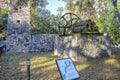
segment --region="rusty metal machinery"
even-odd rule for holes
[[[80,20],[80,18],[76,15],[72,13],[67,13],[65,14],[61,17],[58,25],[59,29],[59,35],[63,35],[64,36],[69,35],[75,33],[99,33],[98,28],[95,23],[91,20]]]
[[[80,18],[76,15],[72,13],[67,13],[65,14],[61,17],[58,25],[59,29],[59,34],[62,35],[67,35],[73,32],[70,32],[73,30],[70,30],[74,27],[72,26],[77,23],[79,19]]]

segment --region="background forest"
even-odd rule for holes
[[[57,11],[58,13],[57,15],[51,14],[51,12],[45,8],[49,4],[47,0],[18,0],[18,2],[17,6],[22,6],[26,4],[26,2],[31,1],[31,33],[36,34],[34,33],[47,34],[57,34],[58,32],[58,23],[61,16],[65,13],[70,12],[75,14],[80,17],[81,20],[86,20],[90,19],[95,22],[98,27],[99,27],[99,31],[102,33],[109,33],[109,35],[114,42],[115,43],[120,43],[120,14],[119,16],[120,8],[120,1],[118,0],[83,0],[60,0],[66,3],[65,7],[59,7]],[[0,0],[0,40],[5,40],[6,34],[7,25],[8,13],[8,0]]]

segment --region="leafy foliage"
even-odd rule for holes
[[[49,11],[45,8],[47,4],[47,3],[45,0],[41,6],[39,6],[39,8],[35,6],[37,4],[35,3],[33,4],[31,8],[31,27],[32,25],[31,32],[33,33],[49,34],[48,33],[50,34],[59,32],[57,30],[57,25],[58,17],[54,15],[51,15],[50,12],[51,11]]]
[[[0,40],[5,40],[6,34],[7,23],[8,13],[7,15],[8,11],[8,6],[4,6],[6,7],[1,7],[0,10]]]
[[[22,6],[26,6],[27,4],[30,0],[17,0],[17,1],[16,5],[21,7]]]

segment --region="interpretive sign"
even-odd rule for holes
[[[73,62],[70,58],[66,58],[64,59],[57,59],[56,62],[57,66],[61,76],[62,80],[70,80],[79,79],[80,77],[80,76],[77,71],[75,66],[74,66]]]

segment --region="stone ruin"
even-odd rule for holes
[[[67,34],[66,33],[67,31],[72,30],[73,32],[77,32],[69,36],[62,36],[54,34],[31,34],[30,31],[31,27],[30,22],[30,5],[28,4],[27,6],[23,7],[19,7],[17,11],[14,11],[15,4],[16,0],[14,2],[10,2],[9,9],[8,19],[7,36],[6,47],[7,45],[7,53],[17,53],[22,52],[26,53],[33,52],[39,52],[54,51],[54,54],[60,56],[64,58],[68,58],[69,57],[73,59],[75,61],[82,59],[89,59],[103,57],[112,55],[111,54],[111,46],[110,42],[106,36],[100,35],[95,35],[97,34],[91,35],[83,35],[79,33],[78,34],[79,30],[83,29],[86,30],[84,24],[87,24],[84,22],[73,24],[71,20],[70,22],[72,23],[68,23],[66,26],[63,26],[63,33]],[[79,25],[82,23],[83,23],[83,28],[80,28]],[[77,27],[76,26],[73,30],[73,27],[69,27],[72,25],[76,25]],[[97,29],[95,25],[94,27],[94,31],[97,31]],[[78,18],[74,18],[73,20],[77,19]],[[94,23],[92,22],[92,26]],[[90,23],[87,25],[91,25]],[[77,21],[72,21],[75,22]],[[91,21],[87,21],[90,22],[91,22]],[[89,26],[88,29],[89,31]],[[65,30],[64,28],[65,27]],[[92,31],[92,28],[91,29]]]
[[[29,2],[26,6],[20,7],[16,7],[16,1],[18,0],[11,1],[13,0],[10,0],[9,7],[8,21],[7,34],[7,38],[6,45],[7,49],[6,52],[9,53],[17,53],[24,52],[22,53],[37,52],[42,52],[53,51],[54,49],[54,36],[56,35],[50,34],[31,34],[30,29],[31,29],[30,20],[30,4]]]
[[[59,31],[62,30],[63,30],[63,33],[60,32],[59,37],[58,35],[55,39],[54,52],[54,54],[60,56],[64,58],[69,58],[69,57],[73,59],[71,60],[77,61],[82,59],[87,60],[89,60],[95,58],[99,58],[109,56],[111,56],[111,48],[113,45],[109,37],[106,34],[105,36],[101,33],[99,33],[98,27],[96,25],[93,21],[89,20],[79,20],[79,19],[75,14],[69,13],[67,13],[61,17],[61,22],[59,22]],[[69,18],[64,16],[69,15],[70,19],[66,19]],[[67,32],[71,32],[70,34]],[[64,22],[65,24],[62,23]],[[74,21],[75,20],[77,21]]]

